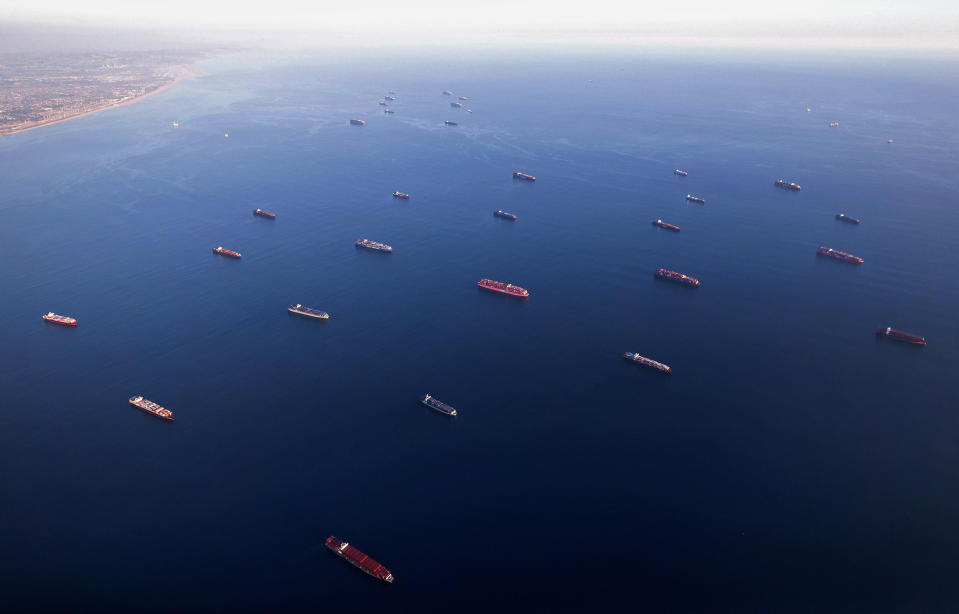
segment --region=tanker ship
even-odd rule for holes
[[[270,219],[275,219],[277,214],[257,208],[253,210],[253,214],[257,216],[264,217]]]
[[[668,223],[667,223],[660,219],[658,219],[654,221],[653,220],[652,225],[660,227],[674,232],[679,232],[681,227]]]
[[[822,246],[817,249],[817,254],[820,255],[829,257],[846,262],[856,264],[861,264],[864,262],[863,258],[847,253]]]
[[[686,196],[686,200],[692,202],[698,203],[700,204],[704,204],[706,203],[705,199],[704,199],[687,194]]]
[[[239,259],[243,257],[239,252],[233,251],[219,246],[212,249],[214,253],[232,258]]]
[[[836,219],[845,222],[852,224],[860,224],[862,220],[848,216],[842,213],[836,215]]]
[[[522,172],[513,172],[513,178],[520,179],[531,182],[536,180],[535,176],[530,175]]]
[[[513,221],[517,221],[517,216],[514,214],[502,210],[494,211],[494,216],[499,217]]]
[[[426,406],[439,412],[452,416],[456,416],[458,411],[454,408],[432,397],[428,394],[420,398],[420,402]]]
[[[877,335],[904,342],[919,345],[925,345],[926,343],[924,337],[896,330],[889,327],[881,327],[877,329]]]
[[[664,373],[671,373],[671,368],[664,364],[631,352],[625,352],[623,355],[625,359],[660,371]]]

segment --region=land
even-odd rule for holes
[[[214,50],[191,50],[187,51],[147,51],[43,54],[37,53],[7,54],[0,56],[0,137],[64,121],[137,101],[171,87],[183,79],[198,75],[190,66],[213,54]]]

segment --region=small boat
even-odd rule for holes
[[[178,122],[177,121],[175,121],[171,123],[173,128],[178,128],[179,126]]]
[[[688,172],[680,169],[674,169],[674,174],[685,177],[686,176],[688,176]]]
[[[224,136],[224,138],[228,139],[229,137],[229,133],[225,133]]]
[[[257,208],[253,210],[253,214],[257,216],[264,217],[270,219],[276,219],[276,214],[268,211]]]
[[[351,119],[350,122],[351,125],[362,126],[364,126],[366,122],[364,120],[356,119]]]
[[[426,395],[420,398],[420,402],[430,408],[445,414],[452,416],[456,416],[458,411],[454,408],[432,397],[428,393]]]
[[[239,259],[243,256],[238,252],[234,251],[219,246],[214,248],[213,247],[213,252],[217,254],[237,259]]]
[[[888,138],[887,143],[891,144],[895,142],[894,141],[893,139],[889,139]]]
[[[74,318],[66,316],[58,315],[53,312],[49,312],[41,316],[47,322],[60,325],[73,327],[77,325],[77,320]]]
[[[839,127],[839,122],[830,122],[829,125],[829,127]]]
[[[470,114],[471,114],[474,112],[470,109],[466,109],[466,112]]]
[[[393,194],[393,198],[405,199],[409,200],[410,196],[411,195],[397,191],[396,190]]]
[[[494,216],[499,217],[513,221],[517,221],[517,216],[514,214],[502,210],[498,210],[493,213]]]
[[[326,312],[299,304],[291,304],[288,308],[289,313],[313,319],[322,319],[324,320],[329,319],[329,314]]]

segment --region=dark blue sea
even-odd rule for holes
[[[592,612],[954,612],[959,610],[959,322],[959,131],[957,61],[858,57],[675,55],[642,51],[479,54],[380,50],[375,52],[244,53],[204,62],[200,76],[135,104],[0,139],[0,598],[6,611],[69,612]],[[394,572],[392,587],[367,577],[324,549],[329,534],[348,540]],[[484,276],[529,288],[528,302],[485,293],[475,283]],[[876,327],[888,325],[927,337],[921,349],[877,338]],[[141,394],[176,412],[171,424],[129,406]],[[659,266],[698,277],[698,290],[653,280]],[[304,303],[331,313],[326,323],[291,318],[289,303]],[[671,365],[669,376],[623,361],[629,350]],[[862,267],[815,256],[820,244],[862,256]],[[452,420],[417,403],[427,392],[460,410]],[[79,318],[76,330],[47,325],[39,317],[48,310]],[[390,256],[354,248],[361,236],[392,244]],[[217,244],[244,253],[238,262],[213,255]],[[391,89],[397,91],[390,116],[376,103]],[[804,186],[798,194],[773,187],[779,177]],[[677,235],[650,225],[658,217],[682,227]],[[256,206],[278,213],[275,222],[252,216]],[[859,227],[835,221],[841,211],[863,220]],[[511,180],[513,170],[534,174],[535,184]],[[516,223],[492,217],[497,208],[517,213]],[[685,202],[687,192],[706,198],[705,206]]]

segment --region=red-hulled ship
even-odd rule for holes
[[[52,323],[67,326],[77,326],[77,320],[71,317],[58,315],[52,312],[48,312],[47,314],[42,315],[42,319],[50,323]]]
[[[775,183],[776,186],[785,189],[795,191],[801,191],[801,186],[793,182],[788,182],[783,179],[778,179]]]
[[[130,404],[153,414],[158,417],[172,421],[174,421],[173,412],[159,405],[148,400],[141,396],[136,396],[129,399]]]
[[[697,287],[701,284],[698,279],[673,271],[660,268],[654,272],[654,276],[657,278],[693,287]]]
[[[223,248],[221,245],[217,247],[213,248],[213,252],[217,254],[233,258],[238,259],[242,258],[242,255],[238,252]]]
[[[334,536],[329,536],[324,544],[332,551],[355,566],[369,575],[387,582],[392,583],[394,579],[393,575],[382,565],[346,542],[340,540]]]
[[[660,219],[658,219],[654,221],[653,220],[652,224],[659,227],[675,232],[679,232],[681,227],[668,223],[667,223]]]
[[[529,298],[529,291],[521,287],[505,283],[484,278],[484,279],[479,280],[478,285],[480,288],[520,298]]]
[[[857,264],[861,264],[865,261],[860,257],[847,253],[822,246],[817,249],[817,254],[829,257],[846,262]]]
[[[513,172],[513,178],[532,182],[536,180],[535,176],[530,175],[522,172]]]
[[[924,337],[893,329],[890,327],[881,327],[877,329],[877,335],[904,342],[919,345],[925,345],[926,343]]]
[[[409,199],[411,195],[397,191],[393,192],[393,197],[396,198],[405,199]]]
[[[253,210],[253,215],[259,216],[271,219],[275,219],[277,214],[257,208]]]
[[[625,352],[623,355],[625,359],[660,371],[666,373],[671,373],[671,368],[667,365],[631,352]]]

